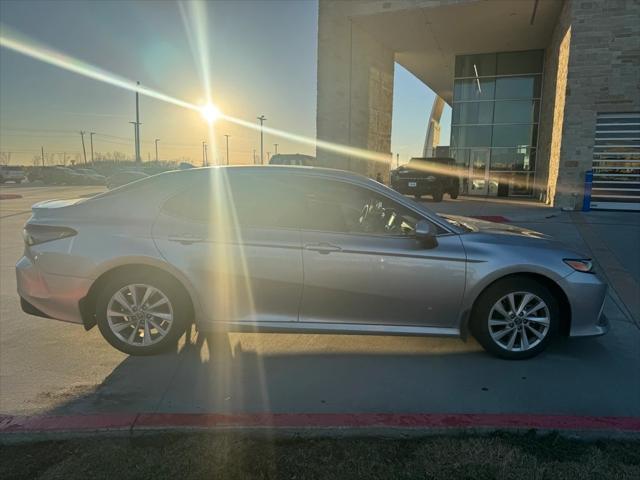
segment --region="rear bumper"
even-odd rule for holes
[[[571,327],[568,335],[576,337],[605,335],[609,329],[609,322],[603,311],[608,285],[595,275],[589,273],[573,272],[562,280],[561,286],[567,295],[571,308]]]
[[[428,181],[421,179],[399,179],[391,181],[391,187],[398,192],[405,195],[426,195],[434,193],[436,191],[441,189],[443,187],[438,182]],[[409,185],[415,182],[415,186],[411,186]]]
[[[51,274],[40,271],[30,258],[23,256],[16,265],[17,290],[21,300],[22,309],[28,314],[75,323],[82,324],[82,317],[79,305],[80,300],[86,296],[92,283],[91,279]]]

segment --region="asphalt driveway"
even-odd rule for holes
[[[270,334],[227,334],[207,337],[194,332],[173,352],[150,358],[127,357],[109,346],[94,329],[88,333],[80,326],[28,316],[20,311],[13,267],[22,250],[21,230],[31,204],[46,198],[68,198],[98,190],[94,187],[12,188],[11,193],[20,191],[24,198],[0,201],[0,414],[132,412],[267,412],[290,413],[359,412],[422,413],[530,413],[586,415],[640,416],[640,331],[618,298],[608,297],[604,310],[613,324],[609,335],[591,339],[559,339],[541,356],[524,362],[508,362],[488,356],[474,340],[392,337]],[[556,212],[510,206],[506,216],[528,211],[517,223],[556,235],[562,240],[576,244],[584,241],[580,230],[567,218]],[[615,239],[606,245],[621,259],[636,243]],[[467,200],[433,205],[464,213],[478,206]],[[622,216],[613,221],[628,225],[630,217]]]

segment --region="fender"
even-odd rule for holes
[[[92,277],[94,281],[89,293],[84,300],[93,294],[93,288],[99,278],[119,267],[130,267],[136,265],[143,265],[156,268],[166,272],[175,278],[185,289],[191,300],[194,310],[194,319],[198,324],[203,317],[203,312],[202,307],[192,283],[184,273],[172,265],[161,259],[154,257],[141,255],[143,256],[126,256],[114,258],[103,262],[96,267],[92,273]],[[87,321],[85,320],[85,329],[87,326]],[[89,328],[94,326],[90,324]]]

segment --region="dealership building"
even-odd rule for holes
[[[403,66],[438,95],[431,110],[424,113],[425,149],[414,156],[446,155],[455,158],[466,195],[531,198],[560,207],[580,209],[589,172],[593,173],[592,208],[640,209],[640,0],[352,0],[319,0],[317,134],[320,140],[378,152],[374,160],[318,149],[317,158],[322,165],[357,171],[373,177],[387,178],[392,165],[391,141],[394,77],[394,62]],[[445,103],[452,107],[450,147],[436,150],[440,133],[440,119]]]

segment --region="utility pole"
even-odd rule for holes
[[[45,160],[43,146],[41,146],[41,151],[42,163],[44,167],[45,165]]]
[[[87,163],[86,150],[85,146],[84,137],[85,132],[84,131],[80,131],[81,138],[83,151],[84,161],[85,165]],[[44,159],[43,160],[44,162]]]
[[[278,153],[278,145],[280,144],[276,143],[274,144],[275,150],[275,155],[279,154]]]
[[[135,134],[136,144],[135,152],[136,156],[136,162],[139,163],[141,162],[140,149],[140,131],[139,110],[139,94],[137,89],[135,93],[136,117],[135,126],[136,136]],[[140,83],[138,80],[137,84],[139,87]]]
[[[66,166],[66,152],[63,152],[63,166]]]
[[[253,149],[253,157],[252,159],[253,161],[254,166],[256,162],[256,149]]]
[[[158,153],[158,145],[159,139],[155,139],[155,160],[157,164],[159,160]]]
[[[93,165],[94,161],[94,157],[93,140],[93,135],[96,133],[94,132],[90,132],[90,140],[91,158],[91,162]]]
[[[226,140],[226,164],[229,165],[230,165],[229,148],[229,140],[230,136],[229,134],[225,134]]]
[[[397,153],[396,156],[396,167],[399,168],[399,153]]]
[[[138,134],[137,123],[135,122],[128,122],[134,126],[134,159],[137,159],[138,145]]]
[[[260,116],[256,118],[260,121],[260,164],[264,164],[264,160],[263,139],[263,123],[266,119],[267,118],[263,115]]]
[[[207,165],[206,152],[206,143],[204,140],[202,143],[202,165],[203,167]]]

